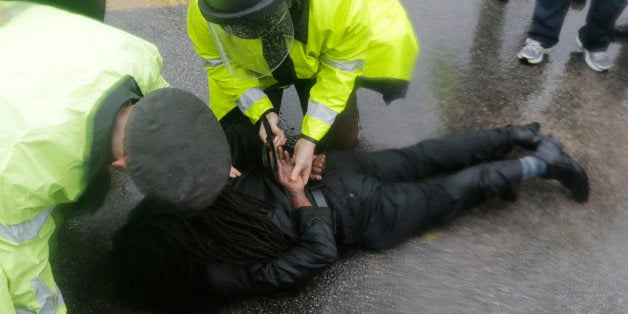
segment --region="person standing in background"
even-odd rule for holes
[[[615,22],[626,6],[628,0],[592,0],[586,19],[586,24],[579,31],[576,40],[579,46],[584,51],[585,61],[590,68],[599,72],[607,71],[612,67],[612,63],[606,51],[615,34]],[[518,59],[529,64],[537,64],[543,61],[545,54],[549,53],[551,48],[558,42],[561,29],[572,0],[537,0],[535,6],[531,28],[528,33],[525,45],[517,55]]]

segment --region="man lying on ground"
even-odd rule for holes
[[[278,147],[276,153],[277,172],[261,167],[230,180],[218,195],[213,204],[199,211],[157,200],[145,199],[132,212],[127,223],[114,235],[112,260],[117,289],[136,305],[170,311],[207,310],[237,296],[256,294],[277,294],[294,291],[316,272],[327,267],[338,258],[339,250],[350,247],[381,249],[396,245],[433,223],[442,221],[491,197],[514,200],[517,186],[520,181],[537,177],[558,180],[577,202],[586,202],[589,193],[588,178],[583,168],[564,152],[559,140],[541,135],[538,122],[522,126],[509,126],[428,140],[405,148],[371,152],[337,151],[318,156],[313,168],[324,169],[321,186],[305,186],[302,179],[290,180],[290,173],[294,166],[290,161],[290,154]],[[518,160],[501,160],[516,146],[531,150],[530,154]],[[439,174],[444,176],[434,179],[427,178]]]

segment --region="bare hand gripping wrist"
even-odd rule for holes
[[[294,181],[290,176],[290,175],[294,167],[291,161],[289,152],[285,151],[281,146],[276,146],[277,152],[278,180],[282,186],[288,190],[294,207],[296,209],[305,206],[312,206],[304,191],[304,188],[307,181],[298,175]]]
[[[297,141],[295,148],[295,152],[293,158],[294,168],[289,176],[293,180],[297,180],[297,177],[299,177],[307,184],[312,168],[312,163],[314,156],[314,151],[316,144],[306,139],[302,138]]]

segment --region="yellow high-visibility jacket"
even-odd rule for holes
[[[301,130],[302,136],[316,142],[325,135],[338,114],[342,112],[354,87],[357,76],[373,82],[367,86],[383,93],[385,101],[404,97],[412,73],[419,48],[412,26],[403,7],[398,0],[301,0],[302,9],[298,15],[291,11],[295,32],[295,40],[289,54],[293,61],[297,78],[302,79],[316,78],[316,82],[312,88]],[[230,73],[222,62],[209,28],[198,7],[198,0],[191,0],[188,10],[188,32],[196,51],[204,61],[208,76],[210,107],[216,116],[221,119],[236,106],[254,123],[264,114],[274,108],[263,90],[278,83],[271,75],[257,79],[239,78]]]
[[[111,157],[111,140],[107,136],[118,108],[126,102],[167,84],[160,75],[162,59],[157,48],[144,40],[94,20],[46,6],[17,1],[0,1],[2,16],[0,23],[0,313],[62,313],[66,311],[63,299],[55,284],[48,260],[48,241],[55,227],[49,211],[58,204],[74,202],[81,196],[95,170],[91,168],[99,161],[101,168]]]

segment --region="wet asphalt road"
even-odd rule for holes
[[[223,308],[228,312],[585,312],[628,313],[628,133],[628,40],[614,42],[608,50],[616,63],[610,72],[601,74],[588,69],[575,42],[576,31],[584,23],[586,8],[573,8],[567,16],[559,42],[544,64],[532,67],[520,64],[515,57],[525,39],[533,8],[534,0],[501,1],[491,0],[446,1],[438,0],[402,0],[414,24],[422,49],[407,98],[386,106],[377,94],[363,90],[358,94],[363,134],[361,149],[370,150],[404,146],[426,138],[475,129],[539,121],[544,132],[553,134],[562,140],[566,148],[589,172],[592,193],[588,204],[580,205],[571,200],[558,183],[538,180],[521,184],[518,202],[510,203],[495,200],[464,214],[450,222],[413,238],[394,248],[379,252],[356,252],[317,276],[302,291],[291,297],[263,297],[246,299]],[[127,211],[142,198],[125,176],[115,175],[114,187],[102,208],[67,208],[72,215],[59,230],[58,243],[53,260],[57,280],[71,313],[113,313],[130,312],[109,295],[111,287],[106,279],[105,262],[110,236],[124,221]],[[206,77],[186,35],[185,5],[174,6],[107,10],[106,22],[153,42],[159,47],[164,58],[163,76],[174,86],[189,90],[207,100]],[[301,114],[297,106],[284,105],[297,102],[296,93],[290,89],[282,107],[282,124],[292,136],[297,136]],[[628,11],[619,20],[628,22]]]

